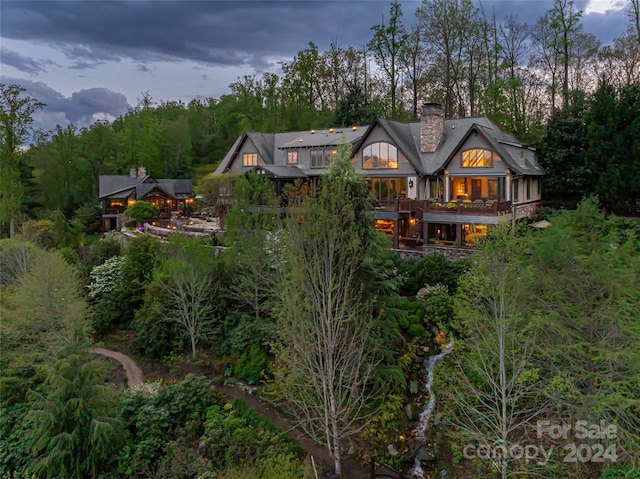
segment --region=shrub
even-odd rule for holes
[[[269,363],[266,355],[258,345],[254,344],[251,347],[248,353],[245,352],[239,359],[235,367],[235,372],[238,377],[245,380],[251,384],[255,384],[261,380],[267,371]]]
[[[210,458],[215,467],[222,468],[229,467],[247,463],[258,457],[264,460],[270,457],[276,457],[282,454],[297,454],[298,448],[285,433],[274,426],[261,416],[249,408],[244,401],[237,400],[233,405],[228,403],[221,407],[217,405],[211,406],[207,411],[203,440],[206,457]]]
[[[416,338],[424,336],[425,332],[425,327],[421,324],[411,324],[408,330],[409,334],[413,337]]]

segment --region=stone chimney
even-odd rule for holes
[[[440,143],[444,129],[444,111],[442,105],[438,103],[432,103],[428,102],[423,104],[420,119],[420,149],[422,153],[434,153]]]
[[[142,180],[146,175],[146,170],[144,166],[140,166],[138,169],[138,173],[137,178],[138,176],[138,181]]]
[[[133,165],[130,170],[130,174],[129,175],[131,179],[136,179],[137,176],[136,169]]]

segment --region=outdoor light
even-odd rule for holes
[[[413,180],[409,180],[409,184],[408,182],[409,188],[413,188],[414,184]]]

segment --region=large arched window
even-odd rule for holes
[[[363,169],[386,168],[398,169],[398,154],[397,149],[395,146],[385,142],[378,142],[367,146],[363,151]]]
[[[470,149],[462,152],[462,167],[490,167],[493,165],[493,161],[494,157],[499,160],[499,157],[490,150],[482,149]]]

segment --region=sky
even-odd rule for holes
[[[47,104],[34,118],[34,127],[50,130],[57,124],[64,126],[70,122],[79,127],[87,126],[99,119],[111,120],[125,113],[147,91],[154,101],[189,101],[194,98],[218,97],[229,92],[228,85],[244,75],[279,70],[278,62],[290,60],[312,41],[323,52],[333,42],[342,47],[362,48],[372,36],[371,27],[388,17],[390,1],[366,0],[297,0],[293,1],[265,0],[136,1],[70,0],[1,0],[0,8],[0,82],[7,84],[20,84],[30,95]],[[583,12],[583,27],[605,45],[624,32],[626,21],[624,10],[629,0],[577,0],[576,4]],[[532,23],[552,6],[552,0],[481,0],[485,12],[495,11],[498,20],[509,14],[517,14],[520,21]],[[415,22],[415,11],[422,4],[416,0],[401,0],[404,24],[408,26]]]

